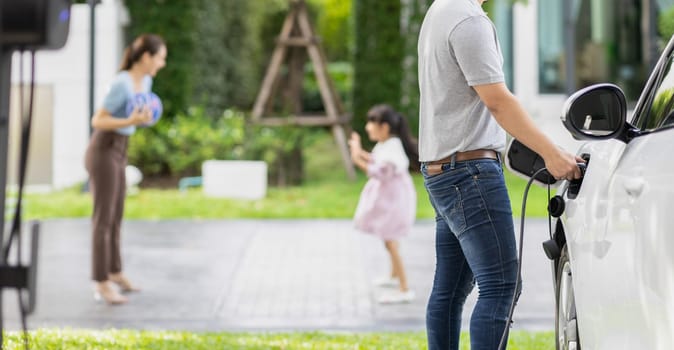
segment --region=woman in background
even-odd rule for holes
[[[141,108],[136,107],[128,116],[126,110],[128,101],[137,93],[151,91],[152,79],[165,65],[167,50],[164,40],[160,36],[152,34],[144,34],[135,39],[125,50],[120,71],[115,78],[101,106],[92,117],[91,124],[94,130],[87,149],[85,163],[89,176],[89,183],[93,198],[92,233],[92,278],[95,283],[95,298],[113,305],[126,303],[128,299],[112,286],[113,281],[123,293],[140,290],[130,282],[122,272],[120,245],[120,230],[124,207],[126,185],[125,170],[127,163],[127,154],[128,138],[136,131],[136,126],[149,123],[152,117],[147,107]]]

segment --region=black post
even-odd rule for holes
[[[11,71],[12,51],[4,47],[0,47],[0,251],[4,245],[4,228],[6,188],[7,176],[7,159],[9,143],[9,103],[11,83]]]
[[[573,94],[576,90],[576,64],[575,31],[575,26],[576,24],[574,19],[573,8],[574,1],[563,1],[564,35],[565,52],[566,74],[566,93],[569,95]]]

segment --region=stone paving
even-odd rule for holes
[[[375,299],[387,290],[371,286],[371,280],[389,272],[387,256],[381,240],[354,231],[350,220],[229,220],[125,221],[123,229],[123,248],[125,271],[144,290],[130,296],[130,303],[120,306],[110,306],[93,300],[90,278],[90,225],[88,219],[48,220],[43,223],[39,262],[37,310],[28,320],[29,328],[60,327],[96,329],[119,328],[160,330],[223,331],[260,330],[273,331],[310,330],[346,331],[399,331],[424,329],[425,306],[431,286],[434,267],[434,222],[420,220],[401,245],[411,287],[416,291],[416,301],[401,305],[379,305]],[[547,235],[547,220],[532,219],[527,221],[523,270],[524,288],[515,316],[515,328],[532,330],[553,329],[554,304],[550,266],[539,245]],[[3,301],[6,329],[19,329],[19,322],[15,292],[5,291]],[[464,324],[468,324],[476,293],[474,291],[464,310]]]

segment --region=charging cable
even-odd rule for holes
[[[519,296],[519,290],[521,286],[521,278],[523,255],[523,248],[524,230],[526,206],[529,190],[533,182],[540,173],[547,172],[547,168],[543,167],[535,172],[530,178],[526,185],[524,192],[523,197],[519,238],[518,266],[515,289],[508,315],[508,318],[498,348],[500,350],[505,350],[507,345],[507,341],[510,325],[512,321],[515,306]],[[584,176],[587,164],[583,163],[577,163],[577,165],[581,171],[581,175]],[[548,211],[549,229],[550,238],[552,238],[551,216]],[[548,180],[547,188],[548,192],[548,203],[550,200],[550,184]],[[547,176],[551,176],[549,172]]]
[[[537,176],[547,170],[544,166],[532,175],[527,183],[524,192],[521,213],[521,218],[519,239],[518,266],[515,289],[508,316],[498,349],[501,350],[505,350],[507,345],[507,341],[510,325],[511,324],[515,306],[519,296],[519,290],[521,287],[521,278],[523,254],[523,248],[524,228],[526,208],[528,193],[533,182]],[[548,197],[550,186],[548,183]]]

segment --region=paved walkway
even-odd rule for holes
[[[370,285],[372,278],[388,273],[388,261],[383,245],[378,239],[355,232],[349,220],[292,220],[126,221],[123,228],[123,249],[126,274],[143,288],[142,292],[130,295],[130,304],[115,307],[95,302],[92,297],[92,286],[89,280],[90,258],[90,220],[51,220],[43,223],[39,262],[37,311],[27,321],[31,329],[43,327],[117,328],[207,331],[272,330],[396,331],[424,329],[425,306],[431,285],[434,267],[434,222],[419,221],[410,236],[402,241],[402,252],[412,286],[418,298],[410,304],[382,306],[376,303],[377,296],[386,291]],[[536,330],[553,328],[554,306],[550,266],[540,247],[540,242],[547,237],[547,220],[533,219],[527,221],[524,258],[524,289],[515,315],[515,328]],[[19,329],[15,292],[5,291],[4,304],[6,329]],[[463,322],[468,323],[475,296],[474,291],[466,308]]]

